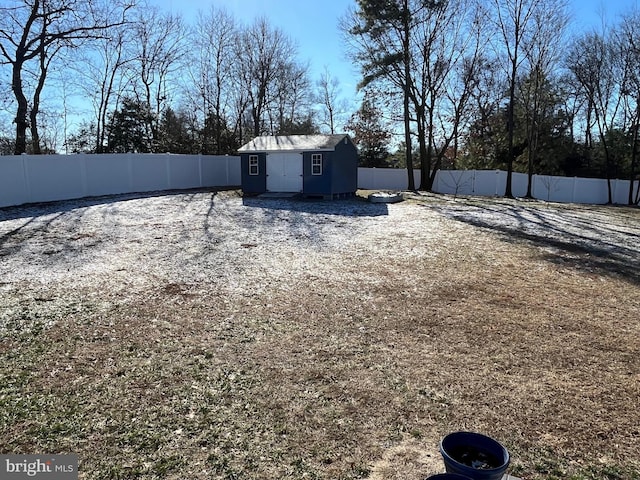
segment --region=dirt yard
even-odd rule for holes
[[[191,191],[149,196],[123,196],[0,209],[0,453],[78,453],[81,479],[376,479],[419,480],[444,469],[436,445],[446,433],[457,430],[479,431],[500,440],[512,454],[511,473],[525,479],[640,479],[640,209],[567,205],[538,202],[417,195],[397,205],[370,204],[361,198],[336,202],[243,198],[236,192]]]

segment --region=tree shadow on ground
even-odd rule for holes
[[[266,209],[271,210],[283,210],[296,213],[319,214],[352,217],[372,217],[385,216],[389,214],[388,205],[381,203],[372,203],[360,197],[356,197],[344,199],[329,200],[306,198],[275,198],[243,197],[242,202],[245,207]]]
[[[45,202],[0,208],[0,226],[3,221],[15,221],[20,223],[9,230],[5,231],[0,227],[0,257],[15,253],[21,249],[24,242],[35,236],[45,234],[55,223],[64,222],[68,225],[64,228],[69,238],[55,237],[56,244],[51,247],[58,253],[64,251],[70,251],[77,247],[75,242],[78,238],[73,234],[81,229],[83,218],[88,208],[96,206],[111,205],[132,200],[170,196],[186,196],[187,202],[196,195],[203,193],[211,193],[213,199],[220,190],[209,188],[199,189],[160,191],[121,194],[65,200],[52,202]]]
[[[504,241],[529,243],[541,249],[541,257],[551,262],[590,273],[598,272],[640,284],[640,218],[636,209],[609,206],[601,207],[571,205],[550,207],[546,204],[507,202],[467,202],[463,200],[449,205],[431,206],[434,210],[449,218],[499,233]]]
[[[212,192],[217,193],[228,189],[204,188],[197,188],[195,189],[141,192],[109,195],[47,202],[30,203],[16,206],[0,207],[0,221],[15,220],[23,218],[31,219],[43,216],[72,211],[76,209],[108,204],[130,200],[176,195],[194,194]]]

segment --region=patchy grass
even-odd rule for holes
[[[235,193],[193,192],[141,198],[127,197],[0,210],[0,451],[7,453],[78,453],[81,479],[221,478],[420,479],[444,469],[437,450],[438,440],[451,430],[468,429],[492,435],[506,445],[513,457],[511,472],[525,479],[639,479],[640,303],[638,275],[640,223],[638,209],[574,206],[418,195],[401,204],[374,206],[359,199],[335,202],[241,200]]]

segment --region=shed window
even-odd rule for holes
[[[322,171],[323,167],[322,162],[322,154],[312,154],[312,160],[311,164],[312,168],[312,175],[322,175]]]
[[[249,175],[259,175],[259,169],[258,156],[256,155],[250,155],[249,158]]]

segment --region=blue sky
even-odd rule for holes
[[[299,46],[300,60],[309,62],[313,81],[318,79],[325,66],[339,79],[343,95],[349,97],[356,94],[356,86],[359,80],[359,71],[347,60],[344,46],[338,26],[338,19],[345,14],[349,7],[355,5],[355,0],[149,0],[161,8],[182,14],[187,21],[192,20],[199,10],[208,11],[211,5],[223,7],[241,22],[249,23],[259,16],[267,17],[271,24],[284,30]],[[569,9],[573,16],[571,25],[579,30],[597,29],[601,25],[602,12],[610,24],[618,15],[637,5],[639,0],[568,0]]]
[[[298,44],[300,61],[309,61],[313,81],[318,79],[325,66],[338,77],[343,94],[355,94],[358,77],[358,72],[347,59],[338,26],[339,18],[344,15],[350,6],[355,4],[355,0],[149,0],[162,8],[182,13],[186,20],[193,18],[199,10],[208,11],[211,5],[224,8],[241,22],[249,24],[257,17],[266,17],[272,25],[283,30]]]

